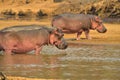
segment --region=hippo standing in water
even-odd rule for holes
[[[23,53],[28,52],[32,50],[36,50],[35,51],[36,56],[41,50],[43,45],[47,45],[49,44],[54,45],[59,49],[65,49],[67,48],[67,44],[64,39],[63,36],[63,32],[62,34],[61,30],[57,29],[53,29],[45,27],[41,27],[40,29],[27,30],[13,31],[4,31],[6,32],[1,31],[0,34],[0,46],[1,50],[4,50],[6,54],[19,53]]]
[[[78,14],[67,13],[65,14],[61,14],[54,17],[52,21],[52,26],[54,26],[60,29],[65,33],[77,33],[77,38],[75,39],[79,40],[80,36],[84,30],[87,39],[91,39],[91,38],[89,34],[91,28],[91,30],[96,30],[100,33],[105,33],[107,30],[103,24],[101,19],[97,16],[92,15]]]

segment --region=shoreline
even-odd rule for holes
[[[42,78],[27,78],[27,77],[7,76],[7,78],[5,80],[8,79],[8,80],[63,80],[63,79],[42,79]],[[65,80],[65,79],[64,79]]]

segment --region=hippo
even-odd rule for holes
[[[79,40],[80,39],[80,35],[82,34],[83,31],[85,34],[87,39],[91,39],[90,35],[89,34],[90,30],[96,30],[100,33],[105,33],[107,30],[103,24],[101,19],[100,18],[100,17],[94,15],[84,14],[77,14],[67,13],[63,13],[65,14],[61,14],[54,16],[56,17],[53,17],[51,24],[51,25],[60,29],[64,32],[62,33],[77,33],[77,38],[75,39]]]
[[[54,29],[45,27],[41,27],[40,29],[27,30],[11,31],[0,31],[0,50],[6,51],[5,52],[6,54],[21,53],[25,53],[30,51],[35,50],[35,54],[37,55],[39,54],[41,50],[44,45],[54,45],[59,49],[66,49],[68,45],[67,44],[63,37],[65,35],[61,32],[62,31],[56,28]]]

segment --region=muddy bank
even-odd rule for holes
[[[44,79],[32,78],[20,77],[11,76],[7,76],[5,80],[62,80],[60,79]],[[0,79],[0,80],[4,80],[5,79]]]

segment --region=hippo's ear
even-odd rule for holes
[[[62,31],[58,28],[56,28],[56,31],[58,32]]]
[[[102,22],[102,20],[97,16],[95,16],[95,21],[98,22]]]
[[[50,34],[55,33],[57,32],[57,28],[55,28],[50,31],[49,32]]]
[[[54,28],[54,30],[50,33],[53,34],[59,34],[60,33],[61,35],[62,31],[62,30],[58,28]]]
[[[54,28],[56,29],[53,31],[58,32],[62,32],[62,30],[58,28]]]

